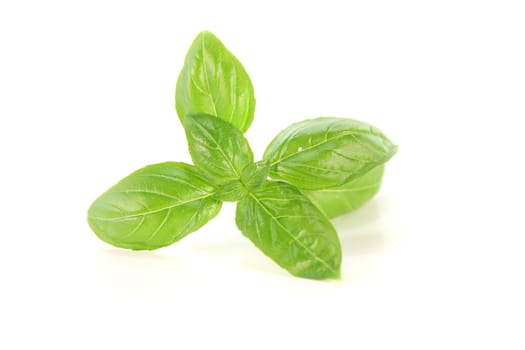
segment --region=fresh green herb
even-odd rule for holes
[[[148,166],[137,171],[122,180],[98,198],[88,210],[88,221],[92,229],[102,240],[119,247],[140,250],[150,250],[169,245],[196,230],[218,214],[222,203],[213,197],[217,189],[212,185],[191,165],[173,162],[167,162]]]
[[[176,93],[176,110],[182,122],[190,113],[204,113],[216,116],[231,123],[242,132],[246,132],[251,124],[254,116],[255,102],[253,87],[250,79],[244,68],[234,55],[229,52],[219,39],[210,32],[204,31],[199,34],[188,51],[184,65],[177,82]]]
[[[255,162],[249,143],[243,135],[253,120],[255,101],[252,84],[242,65],[212,33],[202,32],[197,36],[188,53],[176,87],[176,109],[185,129],[193,165],[175,162],[168,162],[147,166],[129,175],[95,200],[88,211],[88,223],[99,238],[115,246],[137,250],[152,250],[172,244],[201,227],[217,215],[223,201],[237,202],[236,223],[239,230],[265,254],[295,276],[316,279],[339,278],[342,256],[339,238],[328,218],[346,213],[360,206],[375,195],[379,189],[385,164],[397,151],[397,147],[383,134],[371,125],[356,120],[328,117],[306,120],[292,125],[278,134],[265,151],[262,162]]]
[[[236,216],[236,223],[241,232],[248,238],[263,252],[281,266],[296,276],[316,279],[333,278],[339,277],[342,257],[340,244],[336,231],[328,219],[319,210],[315,205],[294,186],[284,182],[276,181],[266,181],[259,190],[250,193],[238,202]]]
[[[363,175],[377,166],[383,164],[394,155],[397,149],[379,130],[365,123],[350,119],[334,118],[316,118],[318,119],[307,120],[294,124],[279,133],[266,149],[263,159],[268,160],[271,166],[270,177],[286,181],[302,189],[311,190],[318,190],[343,185]]]

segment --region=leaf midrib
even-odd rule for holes
[[[157,209],[144,212],[137,213],[123,216],[115,217],[107,218],[109,217],[89,216],[93,219],[104,221],[108,221],[119,220],[135,217],[144,216],[153,214],[179,206],[187,204],[196,201],[210,197],[215,193],[209,193],[209,194],[189,200],[175,203],[175,204]]]
[[[214,116],[218,117],[216,107],[215,101],[212,95],[211,87],[209,83],[207,68],[206,59],[206,52],[204,43],[205,39],[203,38],[201,42],[202,57],[205,82],[208,94],[209,99],[210,98],[213,109]]]
[[[270,166],[274,166],[276,164],[284,161],[297,155],[305,152],[309,150],[317,147],[329,142],[331,142],[339,138],[346,136],[352,135],[356,133],[356,131],[352,131],[348,132],[344,132],[333,137],[332,138],[328,138],[318,143],[307,147],[298,152],[292,153],[284,157],[279,159],[274,162],[272,162]]]

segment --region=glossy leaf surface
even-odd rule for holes
[[[364,174],[389,160],[397,152],[397,147],[383,134],[377,129],[366,123],[350,119],[328,117],[324,117],[295,123],[278,134],[266,149],[264,159],[269,161],[271,166],[270,176],[275,179],[284,180],[302,189],[314,190],[340,186]]]
[[[379,191],[384,171],[384,165],[380,165],[360,177],[349,182],[341,186],[320,190],[312,191],[302,191],[312,202],[318,206],[321,211],[330,218],[348,213],[360,207],[367,202]]]
[[[217,185],[221,185],[234,180],[240,180],[244,168],[253,163],[253,154],[247,141],[239,130],[234,127],[229,123],[210,115],[202,114],[194,114],[187,117],[185,121],[185,128],[188,141],[189,149],[193,162],[200,172]]]
[[[341,249],[338,237],[332,225],[316,206],[296,188],[286,183],[269,181],[264,183],[258,191],[251,193],[238,202],[236,217],[236,223],[241,232],[248,238],[265,254],[292,274],[301,277],[316,279],[338,278],[340,274],[341,256]]]
[[[169,245],[196,230],[217,215],[222,203],[212,198],[215,188],[190,165],[182,163],[166,162],[147,166],[129,175],[95,200],[88,211],[88,223],[96,234],[104,241],[115,246],[137,250],[150,250]]]
[[[177,82],[176,91],[176,110],[183,124],[187,115],[193,113],[204,113],[216,116],[230,123],[244,133],[249,127],[253,119],[255,106],[255,101],[253,88],[250,78],[239,61],[222,43],[216,36],[209,32],[204,31],[197,36],[187,54],[184,65]]]

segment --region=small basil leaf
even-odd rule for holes
[[[239,61],[222,43],[219,39],[210,32],[204,31],[197,36],[187,54],[184,65],[177,82],[176,91],[176,110],[183,124],[187,115],[193,113],[206,113],[220,118],[229,122],[244,133],[249,127],[254,117],[255,101],[253,88],[250,78]]]
[[[249,194],[237,203],[236,223],[241,232],[248,238],[266,255],[295,276],[316,279],[340,278],[341,249],[337,233],[329,221],[309,199],[293,186],[283,182],[276,182],[266,181],[258,191]]]
[[[215,188],[190,165],[176,162],[166,162],[147,166],[129,175],[95,200],[88,211],[88,223],[99,238],[110,244],[119,247],[137,250],[150,250],[169,245],[181,239],[202,226],[217,215],[222,203],[212,198]]]
[[[340,186],[362,175],[389,160],[397,152],[397,147],[383,134],[377,129],[366,123],[350,119],[325,117],[295,123],[278,134],[267,148],[263,158],[269,161],[271,166],[270,174],[271,178],[284,180],[302,189],[313,190]]]
[[[238,180],[232,180],[220,186],[215,195],[214,198],[217,198],[218,200],[230,202],[235,202],[239,200],[245,196],[247,192],[245,186]]]
[[[248,165],[253,163],[253,154],[247,141],[239,130],[234,127],[229,123],[210,115],[202,114],[194,114],[186,117],[184,124],[191,156],[194,163],[198,170],[215,184],[222,185],[230,181],[240,179],[243,169]]]
[[[250,191],[254,191],[261,187],[266,180],[268,176],[270,168],[269,167],[269,163],[266,161],[261,161],[256,163],[251,164],[246,167],[241,175],[241,180],[246,187]]]
[[[360,177],[350,181],[341,186],[321,190],[311,191],[303,191],[303,192],[327,217],[331,218],[348,213],[360,207],[368,201],[379,191],[384,170],[384,165],[380,165]]]

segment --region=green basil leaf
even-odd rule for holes
[[[276,182],[266,181],[258,191],[250,193],[237,204],[236,223],[241,232],[248,238],[266,255],[295,276],[316,279],[339,278],[342,257],[340,243],[336,232],[329,220],[319,210],[316,206],[295,187],[283,182]]]
[[[215,188],[190,165],[176,162],[166,162],[147,166],[129,175],[95,200],[88,211],[88,223],[99,238],[114,246],[138,250],[150,250],[169,245],[179,240],[202,226],[217,215],[222,203],[212,198]]]
[[[379,191],[384,171],[384,165],[380,165],[360,177],[350,181],[341,186],[321,190],[311,191],[302,191],[327,217],[331,218],[348,213],[360,207],[367,202]]]
[[[255,101],[253,88],[250,78],[239,61],[222,43],[219,39],[210,32],[204,31],[197,36],[187,54],[183,68],[179,76],[176,87],[176,110],[183,124],[187,115],[193,113],[204,113],[216,116],[232,124],[244,133],[250,126],[254,117]]]
[[[186,117],[184,124],[191,156],[195,165],[199,171],[214,183],[218,185],[222,185],[233,180],[239,180],[244,168],[253,163],[253,155],[247,140],[244,137],[241,132],[229,123],[210,115],[202,114],[193,114]]]
[[[366,123],[351,119],[324,117],[295,123],[278,134],[267,148],[263,158],[269,161],[271,166],[270,176],[275,179],[284,180],[302,189],[311,190],[323,189],[342,185],[361,176],[372,169],[388,161],[397,152],[397,147],[383,134],[376,128]]]

